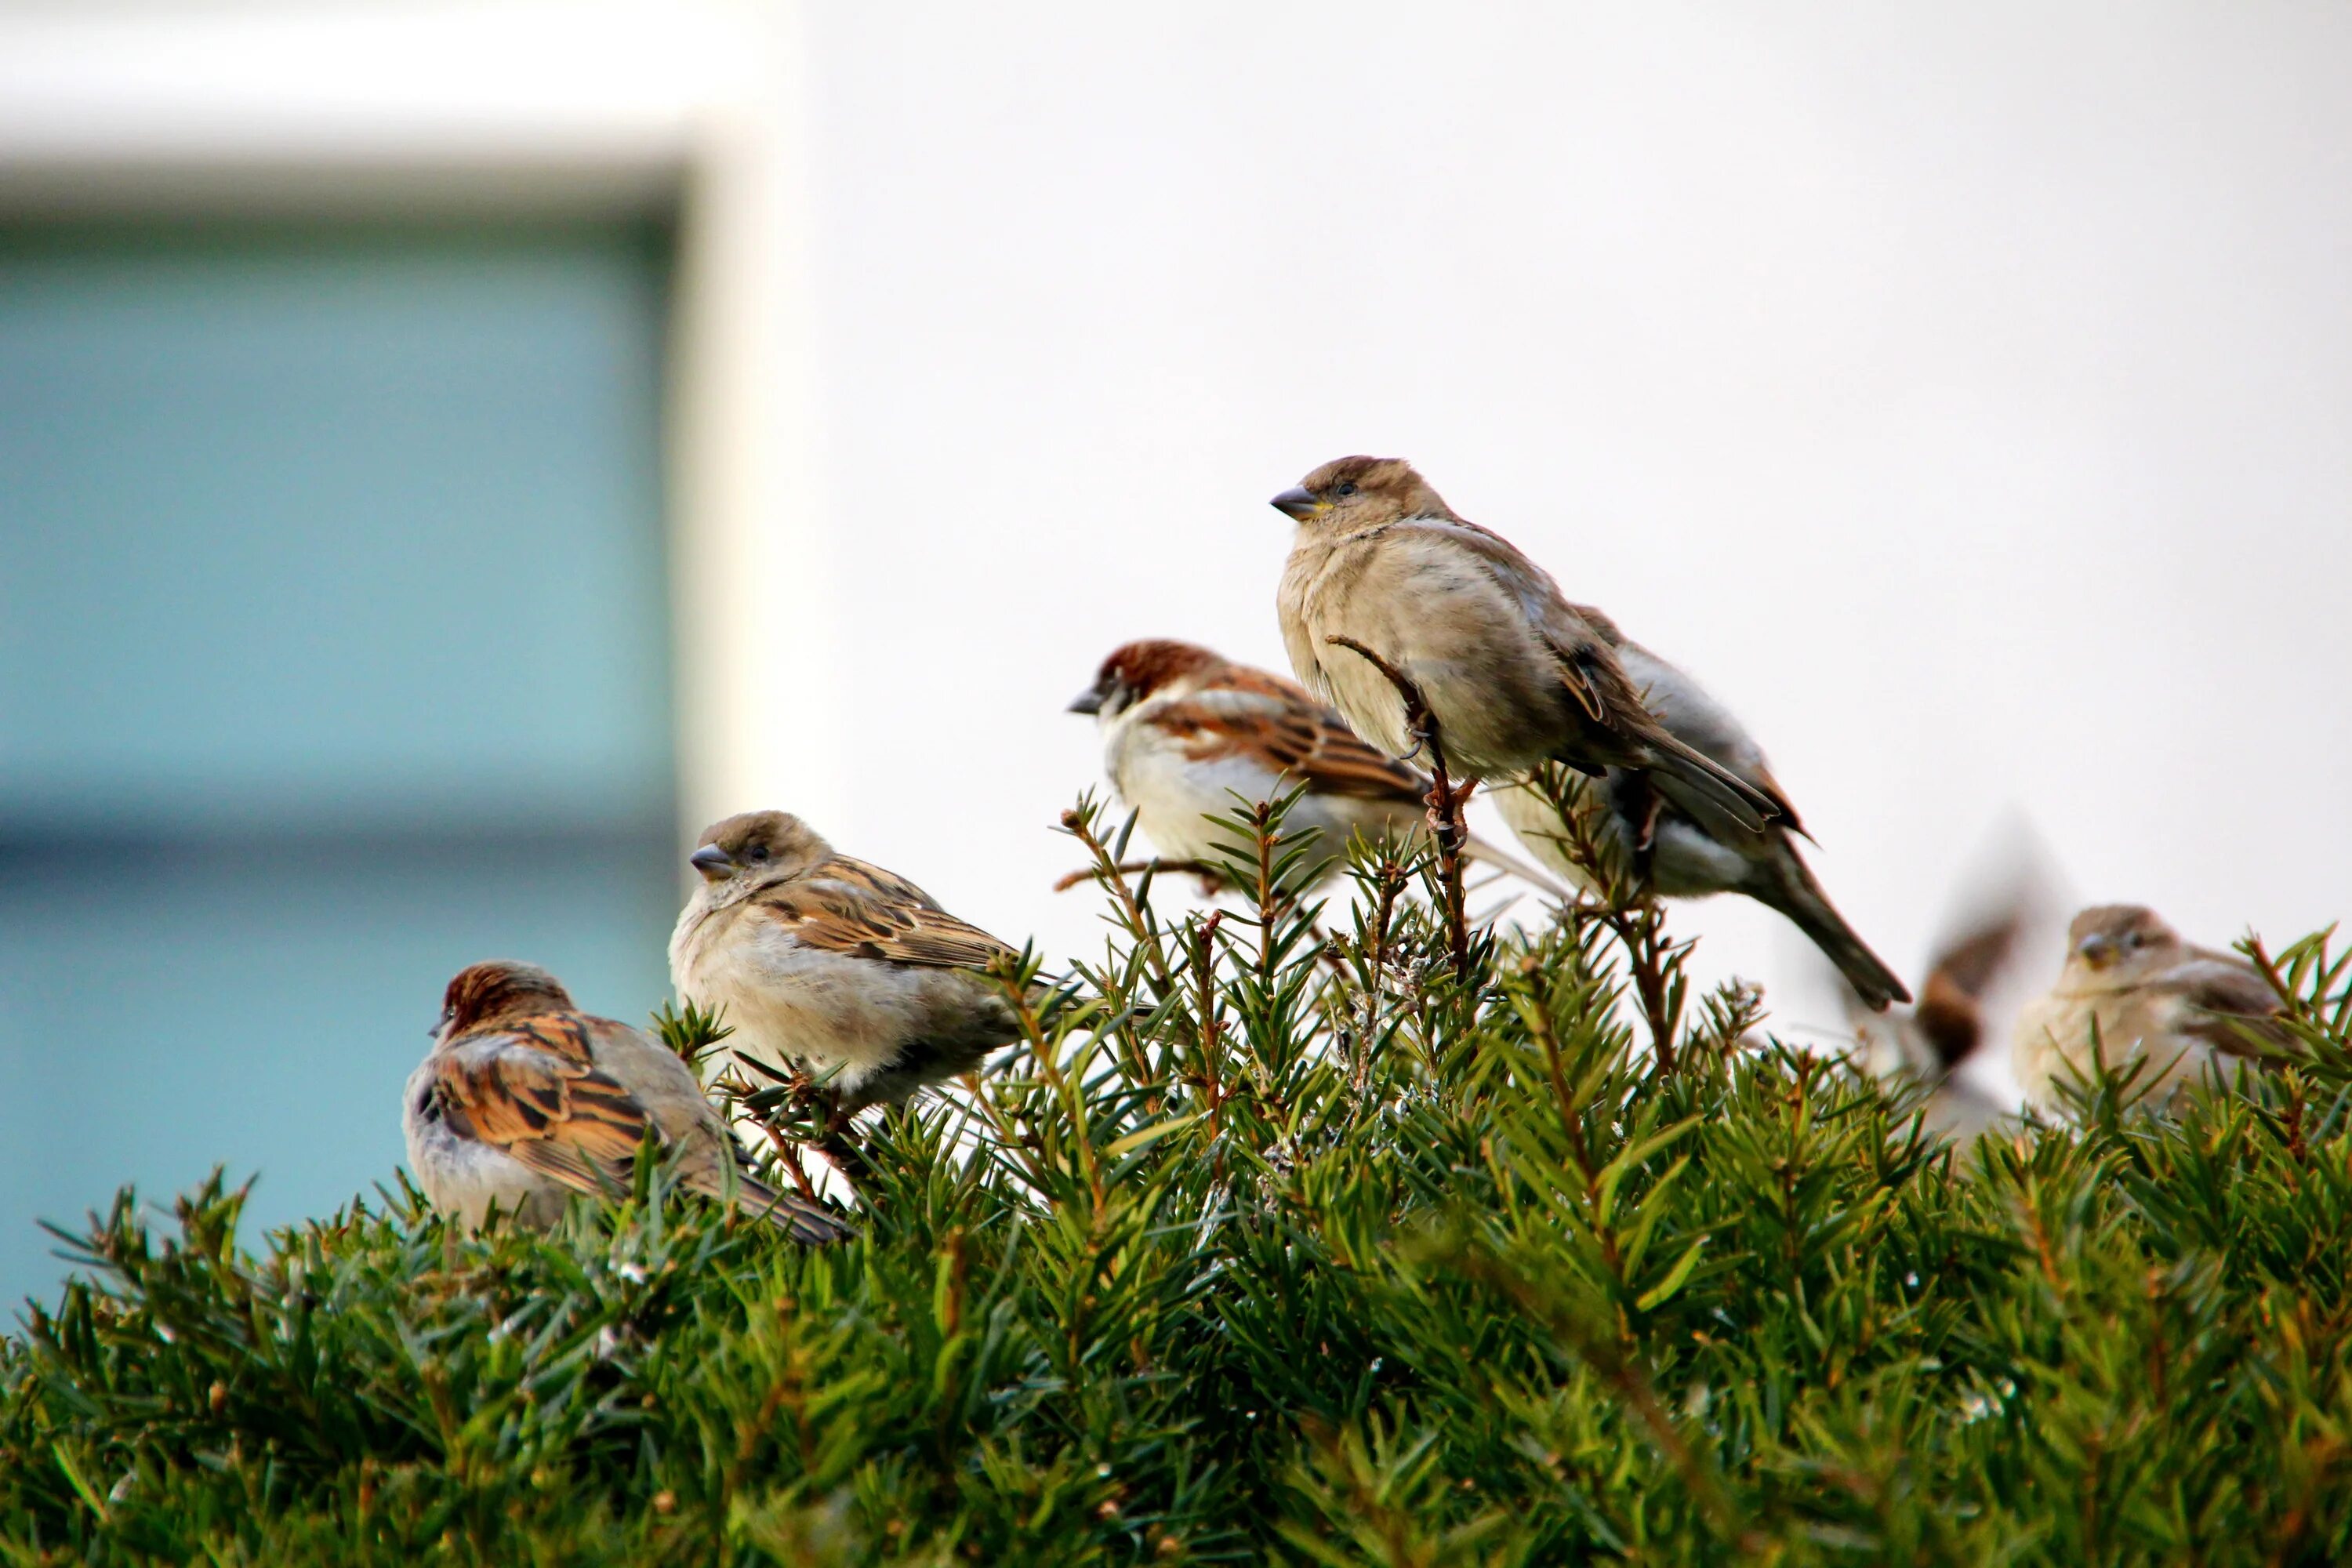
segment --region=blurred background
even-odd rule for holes
[[[2343,544],[2352,479],[2352,11],[2310,4],[1914,6],[1176,6],[352,4],[0,6],[0,1300],[50,1288],[61,1268],[36,1219],[72,1220],[129,1181],[158,1202],[224,1163],[269,1225],[322,1213],[390,1178],[401,1157],[396,1097],[456,968],[497,954],[546,963],[593,1009],[636,1019],[660,1003],[683,845],[720,813],[782,805],[991,929],[1067,957],[1100,942],[1091,897],[1047,890],[1077,860],[1051,825],[1099,767],[1092,724],[1060,710],[1118,641],[1172,634],[1282,668],[1270,601],[1289,528],[1264,499],[1343,452],[1398,454],[1741,712],[1822,842],[1813,863],[1846,915],[1906,974],[2028,824],[2066,903],[2146,900],[2200,942],[2297,935],[2346,912],[2352,865]],[[1683,910],[1704,975],[1760,978],[1787,1035],[1833,1042],[1844,1020],[1801,938],[1772,914],[1719,900]]]

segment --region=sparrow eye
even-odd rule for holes
[[[2127,935],[2126,942],[2126,946],[2133,949],[2137,949],[2145,945],[2146,938],[2143,932],[2134,931]]]
[[[749,859],[757,862],[763,862],[769,858],[769,852],[766,847],[755,845],[749,847],[746,853]]]
[[[1333,496],[1342,498],[1351,496],[1357,493],[1358,487],[1352,481],[1343,481],[1333,488]]]

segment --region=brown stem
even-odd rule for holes
[[[1547,789],[1563,827],[1559,839],[1570,859],[1585,870],[1603,898],[1599,906],[1570,905],[1572,918],[1595,920],[1612,933],[1626,958],[1628,974],[1650,1035],[1659,1072],[1671,1075],[1676,1068],[1675,1039],[1679,1025],[1679,1009],[1674,1005],[1669,964],[1673,946],[1664,934],[1662,914],[1643,887],[1638,867],[1622,867],[1592,830],[1580,794],[1587,783],[1553,775],[1558,789]]]
[[[1365,1016],[1356,1054],[1352,1079],[1354,1090],[1360,1097],[1368,1085],[1370,1050],[1379,1033],[1381,1005],[1387,981],[1390,938],[1396,898],[1403,886],[1404,868],[1393,858],[1384,857],[1381,863],[1369,952],[1367,955],[1369,974],[1365,991]]]
[[[803,1196],[814,1203],[823,1204],[801,1156],[803,1148],[814,1148],[827,1158],[863,1202],[874,1167],[860,1145],[847,1136],[854,1112],[844,1110],[838,1096],[814,1087],[803,1071],[783,1071],[753,1058],[738,1057],[709,1084],[727,1113],[743,1115],[773,1147],[778,1162]],[[748,1066],[776,1081],[791,1098],[787,1106],[776,1110],[760,1110],[746,1103],[757,1090],[743,1070]],[[815,1119],[821,1110],[820,1136],[804,1143],[786,1130],[786,1123],[804,1118]]]
[[[1198,860],[1152,858],[1115,863],[1108,870],[1123,876],[1145,873],[1176,873],[1198,875],[1205,879],[1214,880],[1222,878],[1223,868]],[[1067,873],[1055,880],[1052,889],[1057,893],[1066,891],[1087,881],[1102,879],[1108,873],[1104,868],[1092,867]]]
[[[1467,836],[1464,807],[1476,783],[1472,779],[1458,792],[1454,789],[1446,765],[1440,724],[1416,683],[1390,662],[1354,638],[1334,635],[1326,637],[1325,643],[1351,649],[1372,664],[1395,688],[1403,702],[1408,730],[1427,752],[1433,784],[1425,797],[1433,838],[1436,846],[1451,954],[1457,979],[1466,984],[1470,977],[1469,942],[1463,881],[1463,853]]]
[[[1093,831],[1085,816],[1076,809],[1063,812],[1062,824],[1096,858],[1095,873],[1111,889],[1124,911],[1129,927],[1150,961],[1154,976],[1165,990],[1172,985],[1168,966],[1155,931],[1127,880],[1124,869]]]
[[[1644,906],[1629,916],[1613,911],[1607,917],[1629,956],[1629,964],[1637,995],[1651,1033],[1660,1072],[1669,1076],[1676,1069],[1675,1035],[1679,1023],[1678,1009],[1672,1005],[1659,911],[1654,904]]]
[[[1158,938],[1125,879],[1135,862],[1118,862],[1094,833],[1086,816],[1075,809],[1063,815],[1064,827],[1078,839],[1095,858],[1095,867],[1063,879],[1055,885],[1057,892],[1090,877],[1110,889],[1122,906],[1135,942],[1134,952],[1141,954],[1165,995],[1173,986]],[[1141,1039],[1137,1033],[1124,984],[1114,978],[1114,967],[1107,966],[1102,974],[1102,990],[1118,1021],[1118,1031],[1137,1084],[1154,1082]],[[1150,1094],[1150,1104],[1156,1114],[1161,1100],[1156,1089]]]
[[[1223,917],[1223,910],[1213,912],[1194,930],[1192,963],[1196,986],[1196,1032],[1200,1046],[1198,1066],[1201,1076],[1197,1082],[1207,1106],[1213,1143],[1222,1138],[1222,1106],[1225,1099],[1218,1059],[1221,1029],[1216,1016],[1215,970],[1213,939]]]
[[[801,1146],[783,1135],[780,1130],[761,1121],[756,1123],[775,1150],[780,1166],[785,1171],[803,1197],[813,1203],[822,1203],[801,1157]],[[825,1153],[855,1190],[863,1194],[849,1169],[823,1142],[817,1145],[820,1152]]]
[[[1023,1038],[1069,1122],[1077,1165],[1087,1184],[1091,1201],[1094,1234],[1099,1236],[1105,1217],[1107,1196],[1087,1120],[1087,1103],[1062,1066],[1058,1054],[1059,1039],[1048,1040],[1030,987],[1021,984],[1011,959],[999,958],[990,972],[1003,989]]]

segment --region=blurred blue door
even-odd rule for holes
[[[390,1178],[402,1155],[397,1101],[451,973],[483,956],[525,957],[552,967],[590,1007],[637,1020],[665,994],[663,945],[677,893],[659,435],[666,239],[644,228],[615,226],[520,230],[115,228],[0,230],[0,1303],[51,1288],[63,1272],[37,1219],[74,1221],[129,1181],[159,1205],[218,1164],[258,1179],[250,1217],[263,1226],[319,1215]]]

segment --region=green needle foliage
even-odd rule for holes
[[[1112,928],[1102,954],[1055,986],[1008,969],[1029,1037],[968,1091],[898,1111],[867,1133],[862,1237],[809,1251],[679,1194],[649,1151],[631,1191],[576,1208],[551,1235],[449,1233],[407,1188],[241,1249],[238,1194],[214,1182],[152,1225],[127,1194],[72,1241],[88,1272],[0,1345],[0,1561],[10,1563],[2332,1563],[2352,1561],[2352,1167],[2344,963],[2315,938],[2269,959],[2308,1059],[2162,1120],[2127,1110],[2128,1084],[2092,1085],[2080,1124],[1948,1149],[1901,1099],[1839,1063],[1751,1041],[1752,1000],[1729,993],[1679,1010],[1672,1071],[1661,1071],[1630,982],[1626,923],[1571,913],[1541,933],[1476,936],[1468,982],[1455,973],[1422,865],[1359,846],[1351,914],[1301,896],[1311,868],[1272,810],[1235,819],[1226,908],[1168,919],[1085,803],[1066,822],[1097,863]],[[1677,987],[1682,949],[1651,930],[1646,956]],[[719,1025],[676,1017],[672,1043],[693,1052]]]

